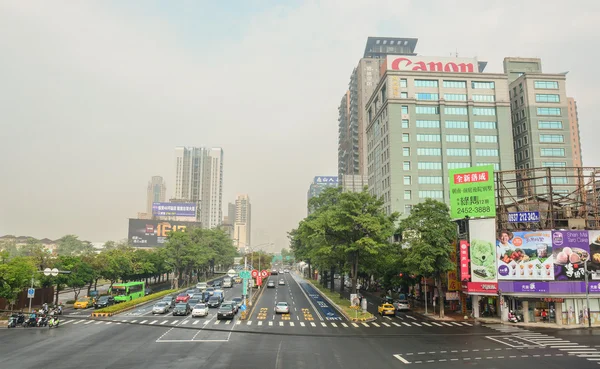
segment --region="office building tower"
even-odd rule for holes
[[[249,196],[245,194],[237,196],[235,204],[234,240],[235,243],[238,247],[238,249],[250,247],[251,245],[251,206]]]

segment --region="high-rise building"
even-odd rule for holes
[[[319,196],[325,189],[332,187],[338,187],[339,183],[338,177],[334,176],[318,176],[313,178],[313,183],[310,184],[309,189],[307,195],[307,202],[308,214],[311,214],[311,210],[309,204],[311,198]]]
[[[374,89],[378,84],[380,76],[380,69],[384,62],[385,56],[390,54],[401,55],[414,55],[417,39],[410,38],[369,37],[366,44],[364,54],[353,71],[350,78],[349,89],[343,96],[338,110],[339,114],[338,123],[339,127],[338,148],[338,178],[347,175],[367,175],[367,138],[366,133],[367,123],[365,119],[365,106]]]
[[[387,213],[398,212],[405,216],[411,212],[412,206],[429,197],[449,203],[448,170],[456,168],[463,168],[480,165],[493,165],[496,170],[514,170],[514,163],[507,75],[482,72],[487,64],[472,58],[405,56],[394,56],[388,55],[378,83],[366,106],[368,165],[368,187],[370,193],[383,199]]]
[[[146,213],[152,216],[152,206],[154,202],[165,202],[166,198],[166,185],[162,176],[152,176],[150,181],[148,182],[147,193],[147,202]]]
[[[176,147],[176,172],[175,199],[188,201],[197,203],[199,207],[198,217],[204,228],[213,228],[221,224],[223,215],[222,210],[223,162],[223,150],[219,148],[185,147]]]
[[[504,70],[512,79],[509,86],[512,116],[512,127],[514,138],[514,147],[515,165],[517,169],[548,167],[573,167],[581,164],[581,151],[579,141],[579,132],[576,112],[574,104],[570,105],[566,91],[566,73],[553,74],[549,73],[543,73],[541,58],[528,58],[506,57],[504,61]],[[553,178],[553,193],[568,193],[574,184],[575,178],[565,177],[561,179]],[[543,185],[543,179],[538,179],[532,188]],[[563,188],[559,187],[562,180],[567,187]]]
[[[234,241],[239,248],[237,249],[251,247],[251,206],[248,194],[237,195],[235,206],[235,211],[234,234]]]
[[[571,97],[567,97],[568,102],[569,124],[573,148],[573,165],[576,167],[581,167],[583,166],[581,149],[580,134],[578,115],[577,106],[575,99]]]
[[[341,179],[340,187],[345,191],[350,192],[362,192],[364,188],[368,186],[368,176],[364,175],[344,175]]]

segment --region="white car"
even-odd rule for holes
[[[286,302],[278,302],[275,307],[275,313],[277,314],[281,313],[285,314],[289,314],[290,313],[290,309],[288,303]]]
[[[410,310],[410,305],[408,301],[404,300],[398,300],[393,303],[397,311],[405,311]]]
[[[209,311],[209,309],[207,305],[205,304],[196,304],[193,308],[192,313],[192,317],[204,317],[208,315]]]
[[[201,283],[197,283],[196,288],[200,290],[202,293],[208,286],[206,282],[199,282]]]

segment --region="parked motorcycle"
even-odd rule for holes
[[[10,316],[9,319],[7,327],[10,328],[15,328],[18,326],[23,324],[25,320],[25,316],[23,314],[19,313],[15,313]]]

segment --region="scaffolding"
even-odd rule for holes
[[[600,167],[544,167],[542,168],[531,168],[507,171],[499,171],[495,173],[495,182],[497,213],[496,217],[498,229],[515,230],[572,229],[600,229]],[[539,221],[518,223],[509,222],[509,214],[517,212],[535,212],[539,212]]]

